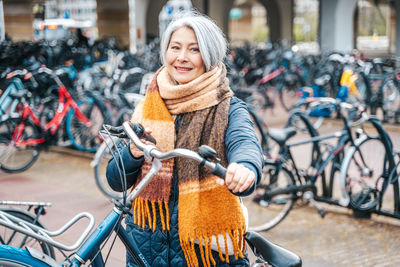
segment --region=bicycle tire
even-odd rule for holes
[[[94,172],[96,184],[102,193],[106,196],[113,199],[122,199],[122,193],[114,191],[109,185],[106,176],[106,169],[108,162],[112,157],[112,153],[118,145],[121,140],[122,139],[116,138],[115,143],[109,142],[105,140],[96,153],[94,163],[95,163],[94,168]],[[107,146],[105,142],[108,142],[108,146]]]
[[[68,113],[66,123],[66,130],[68,137],[72,143],[75,148],[82,151],[91,152],[95,152],[100,145],[102,141],[99,135],[99,132],[103,124],[107,122],[107,118],[106,111],[91,97],[90,97],[83,100],[78,103],[79,108],[84,115],[92,122],[92,126],[88,127],[77,118],[73,109]]]
[[[249,113],[251,121],[253,122],[253,127],[258,139],[260,144],[263,151],[264,152],[269,152],[269,151],[271,148],[268,143],[269,141],[266,134],[264,130],[263,123],[261,119],[255,112],[252,108],[248,108]]]
[[[298,102],[300,97],[298,93],[298,87],[282,86],[284,87],[279,90],[279,97],[281,104],[286,111],[290,111]]]
[[[272,189],[281,188],[296,184],[292,174],[288,169],[284,168],[281,169],[278,174],[273,173],[277,167],[266,164],[263,169],[263,174],[260,183],[253,194],[252,200],[253,204],[246,203],[250,216],[249,217],[249,230],[254,231],[267,231],[278,225],[289,213],[292,208],[297,197],[295,193],[284,194],[278,195],[272,198],[266,197],[266,193]]]
[[[388,79],[383,83],[382,88],[382,93],[383,101],[382,106],[384,118],[383,118],[385,122],[391,121],[393,119],[394,124],[397,120],[398,112],[400,109],[400,89],[398,86],[397,82],[393,79]]]
[[[38,158],[40,153],[40,149],[39,145],[27,146],[17,146],[13,140],[13,134],[16,127],[22,123],[22,117],[10,118],[0,122],[0,168],[6,172],[13,173],[22,172],[31,167]],[[38,128],[31,121],[27,120],[28,121],[24,121],[25,126],[21,136],[21,140],[28,140],[34,138],[41,137]]]
[[[315,128],[308,115],[303,110],[297,109],[290,112],[289,118],[284,127],[286,128],[290,127],[294,127],[297,131],[297,135],[302,134],[302,140],[306,140],[320,135]],[[311,155],[309,162],[301,162],[300,165],[308,168],[310,166],[314,168],[317,166],[317,160],[321,157],[321,152],[318,141],[298,146],[294,151],[296,153],[297,149],[303,155]],[[306,160],[306,157],[301,157],[302,160]],[[310,151],[310,153],[307,152]]]
[[[375,209],[378,204],[379,198],[379,187],[384,178],[384,176],[387,171],[388,163],[386,150],[383,141],[378,137],[364,136],[357,140],[355,146],[350,147],[347,151],[343,160],[341,171],[341,187],[345,190],[344,195],[348,197],[342,204],[359,211],[371,211]]]
[[[123,122],[128,121],[130,121],[133,113],[133,109],[131,108],[123,107],[118,113],[115,120],[114,125],[115,126],[121,126]]]
[[[14,230],[1,225],[0,226],[0,244],[9,245],[15,247],[22,248],[26,246],[31,247],[55,259],[54,248],[50,245],[42,241],[36,239],[32,237],[26,236],[25,234],[17,232]],[[10,207],[1,207],[0,210],[29,223],[31,223],[40,227],[45,228],[40,221],[33,222],[35,221],[35,216],[26,211]]]
[[[49,265],[43,262],[32,257],[27,250],[22,249],[4,245],[0,245],[0,266],[3,267],[33,267],[31,266],[38,267],[48,267]]]

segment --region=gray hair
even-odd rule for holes
[[[223,61],[227,51],[227,42],[222,31],[213,20],[206,16],[191,10],[190,12],[185,12],[176,17],[167,27],[164,33],[163,32],[160,48],[160,55],[162,63],[165,65],[166,60],[165,55],[169,45],[172,34],[178,29],[182,27],[187,27],[192,29],[196,36],[198,42],[199,48],[206,71],[208,71],[214,67],[220,62]]]

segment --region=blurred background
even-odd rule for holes
[[[27,40],[67,38],[69,34],[79,28],[91,43],[105,36],[112,36],[123,46],[130,46],[132,50],[138,45],[144,45],[160,35],[160,31],[178,10],[187,9],[189,5],[213,18],[223,30],[233,46],[245,42],[274,42],[281,40],[298,45],[298,49],[315,53],[336,51],[349,52],[353,49],[363,50],[370,56],[385,56],[400,55],[400,17],[395,15],[400,13],[399,0],[248,0],[222,0],[218,1],[202,0],[187,1],[183,0],[116,0],[111,2],[104,0],[0,0],[0,39],[9,38],[15,41]]]
[[[111,189],[106,182],[105,169],[114,149],[109,137],[98,134],[103,124],[119,125],[130,118],[135,106],[143,97],[155,71],[160,67],[159,52],[160,38],[169,22],[181,11],[195,9],[213,18],[226,35],[230,49],[225,61],[231,88],[247,105],[265,155],[265,166],[261,182],[256,192],[243,200],[249,210],[250,226],[261,225],[264,237],[299,254],[305,266],[400,266],[400,195],[399,191],[400,153],[400,0],[142,0],[0,0],[0,210],[21,213],[53,230],[58,228],[80,211],[90,211],[99,223],[114,205],[110,200],[122,197]],[[352,138],[378,141],[363,151],[371,166],[352,166],[353,143],[341,143],[346,124]],[[107,266],[125,266],[125,247],[117,241]],[[360,185],[352,200],[362,199],[356,205],[339,203],[344,192],[351,193]],[[309,183],[314,176],[312,196],[301,190],[293,191],[291,185]],[[47,213],[35,213],[32,208],[39,205],[25,202],[53,202]],[[83,230],[77,229],[58,237],[70,244]],[[270,197],[270,188],[290,188],[292,192]],[[295,141],[301,144],[291,146],[292,159],[279,147]],[[370,122],[376,118],[383,130],[378,135]],[[76,114],[77,106],[91,123],[84,123]],[[10,229],[0,224],[0,237],[6,236]],[[23,135],[12,134],[22,123]],[[65,105],[66,101],[78,103],[75,108]],[[28,107],[33,111],[27,117],[22,115]],[[348,169],[340,167],[347,158]],[[56,260],[65,259],[56,251]],[[289,180],[280,185],[281,177]],[[333,137],[319,139],[318,135]]]

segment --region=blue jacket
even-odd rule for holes
[[[186,261],[180,246],[178,231],[178,182],[174,171],[172,187],[169,203],[170,217],[170,232],[163,232],[160,224],[154,232],[148,228],[143,229],[133,223],[133,219],[130,215],[126,219],[127,231],[139,247],[141,251],[152,266],[186,266]],[[252,193],[260,180],[262,172],[263,158],[262,151],[249,116],[246,104],[237,98],[233,97],[230,104],[228,123],[225,139],[225,143],[228,162],[236,162],[244,165],[256,174],[256,182],[253,187],[237,195],[242,196],[246,196]],[[121,145],[120,150],[122,163],[124,164],[128,188],[132,186],[136,181],[141,166],[144,158],[136,159],[131,156],[128,145]],[[115,152],[107,167],[106,175],[109,183],[112,188],[117,191],[123,191],[117,164],[119,158],[118,153]],[[213,253],[213,257],[216,261],[218,266],[249,266],[247,258],[235,260],[233,256],[230,259],[230,264],[219,261],[218,252]],[[133,260],[128,254],[127,257],[127,266],[135,266]],[[176,117],[175,124],[179,128],[180,116]]]

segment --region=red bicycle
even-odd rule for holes
[[[61,125],[65,120],[65,131],[69,139],[74,147],[80,150],[91,152],[95,151],[102,141],[98,133],[103,123],[107,123],[107,118],[105,109],[101,102],[92,94],[77,103],[71,95],[58,77],[59,73],[56,73],[47,68],[43,67],[39,69],[38,73],[46,73],[57,83],[58,99],[55,110],[50,108],[50,112],[42,112],[39,116],[33,111],[33,107],[26,100],[29,93],[27,89],[11,95],[18,100],[22,103],[22,110],[19,114],[13,113],[0,122],[0,168],[7,172],[21,172],[29,168],[37,159],[41,150],[57,142]],[[47,107],[55,105],[47,102]]]

